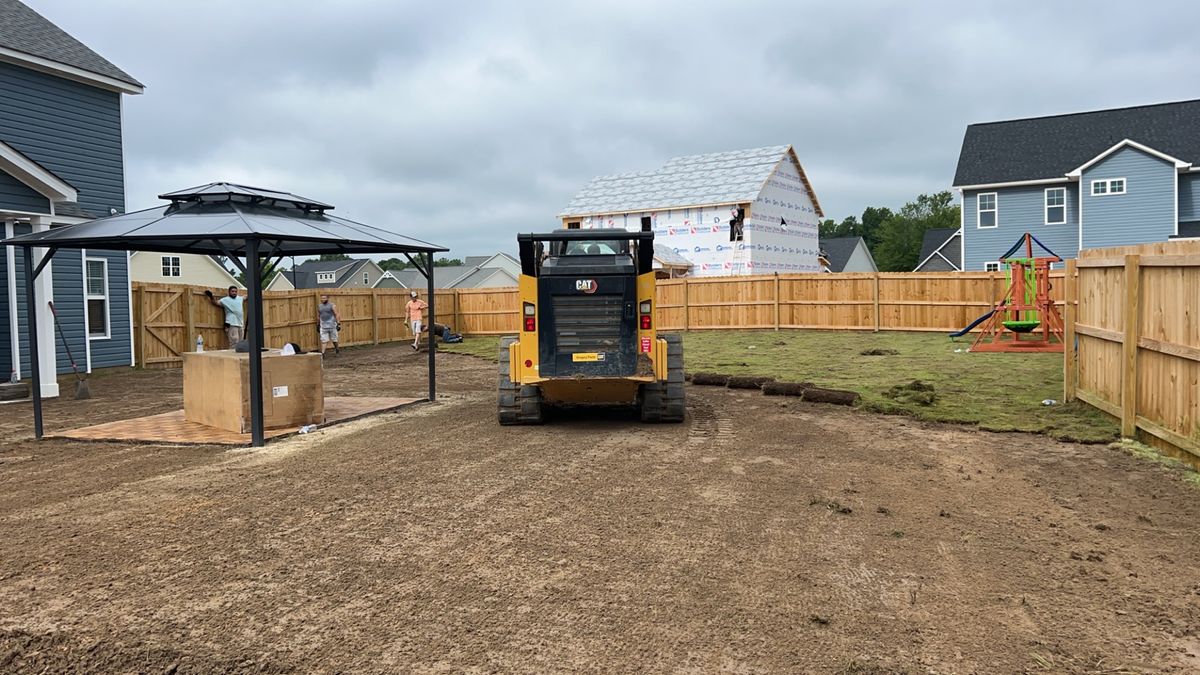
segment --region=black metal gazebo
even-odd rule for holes
[[[198,254],[224,256],[244,272],[248,283],[249,360],[252,443],[257,447],[264,444],[261,350],[263,343],[262,289],[254,280],[261,278],[262,260],[329,253],[362,254],[403,253],[427,280],[429,320],[435,317],[433,254],[449,249],[329,214],[334,206],[284,192],[221,182],[159,195],[168,205],[6,239],[3,244],[23,248],[26,305],[32,356],[31,370],[35,433],[39,440],[43,434],[35,293],[34,282],[58,249],[89,249]],[[428,396],[431,401],[436,398],[434,331],[429,331]],[[34,248],[47,250],[35,265]]]

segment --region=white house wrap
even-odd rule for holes
[[[566,227],[622,227],[636,231],[643,216],[651,216],[657,242],[691,261],[693,277],[819,271],[818,222],[824,214],[792,146],[783,146],[674,158],[656,171],[595,177],[559,215]],[[736,221],[739,209],[744,210],[740,237],[732,224]]]

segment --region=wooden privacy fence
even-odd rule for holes
[[[802,274],[662,280],[658,282],[657,326],[664,330],[805,328],[867,330],[948,331],[960,329],[988,309],[1005,290],[1006,280],[1004,273],[966,273]],[[198,335],[211,347],[225,347],[222,312],[210,303],[202,287],[134,283],[135,340],[139,363],[150,368],[180,366],[182,351],[193,350]],[[340,343],[349,346],[412,339],[404,313],[408,289],[328,290],[344,320]],[[467,335],[501,335],[519,330],[519,300],[517,288],[439,289],[436,299],[437,320]],[[317,348],[316,306],[322,290],[264,292],[265,341],[271,347],[294,341],[306,350]],[[1061,284],[1055,283],[1054,295],[1061,298]],[[1051,278],[1061,280],[1062,272],[1055,272]]]
[[[197,337],[202,337],[207,348],[218,349],[227,347],[223,325],[223,311],[213,306],[204,292],[205,287],[134,283],[134,333],[137,362],[145,367],[176,367],[182,364],[181,352],[194,350]],[[403,308],[409,298],[407,289],[370,290],[338,290],[329,293],[342,316],[341,345],[350,346],[413,339]],[[264,335],[267,346],[278,348],[288,342],[294,342],[307,351],[319,348],[316,309],[322,290],[264,292]],[[456,290],[436,291],[437,322],[455,325],[458,306]],[[208,289],[219,295],[223,289]]]
[[[1007,283],[1004,273],[976,272],[952,273],[871,273],[803,274],[663,280],[658,281],[658,328],[665,330],[729,329],[765,328],[784,329],[802,328],[817,329],[923,331],[945,332],[960,329],[988,310],[1005,291]],[[1061,303],[1063,271],[1051,272],[1054,298]]]
[[[1200,241],[1180,241],[1132,247],[1084,250],[1077,262],[1077,307],[1067,307],[1066,324],[1068,348],[1064,361],[1064,400],[1079,399],[1120,419],[1123,437],[1139,437],[1160,447],[1185,451],[1200,460]]]

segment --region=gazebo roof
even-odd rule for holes
[[[420,253],[448,251],[444,247],[329,214],[334,206],[288,193],[221,182],[159,195],[170,204],[6,239],[7,245],[189,253],[234,256],[245,255],[246,241],[257,240],[263,253],[270,255],[314,255],[333,252],[362,254],[400,252]]]

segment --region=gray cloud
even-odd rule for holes
[[[592,175],[650,169],[676,155],[793,143],[830,218],[856,214],[869,205],[898,206],[916,194],[949,187],[964,127],[971,122],[1194,98],[1190,34],[1200,12],[1192,3],[921,2],[803,3],[799,2],[691,3],[418,3],[365,0],[295,2],[28,0],[37,10],[147,84],[147,93],[124,101],[129,208],[151,206],[160,192],[221,178],[293,191],[334,203],[342,215],[450,246],[453,256],[514,249],[514,232],[552,227],[561,208]]]

